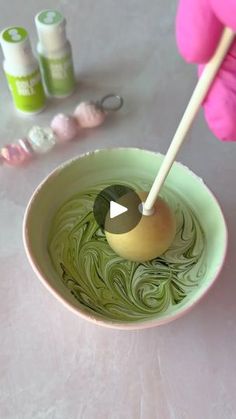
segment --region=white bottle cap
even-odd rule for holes
[[[63,47],[67,41],[65,29],[66,23],[65,19],[59,11],[53,10],[44,10],[38,13],[35,17],[35,22],[37,30],[39,41],[41,44],[43,49],[48,52],[52,52],[58,50]]]
[[[34,57],[32,51],[28,34],[24,28],[20,27],[8,27],[1,32],[0,37],[0,41],[5,59],[11,65],[19,65],[26,66],[32,64],[32,61],[34,61]]]

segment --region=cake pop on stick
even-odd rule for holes
[[[159,256],[169,248],[175,236],[175,226],[174,217],[169,208],[158,196],[161,188],[175,160],[176,156],[182,145],[188,132],[207,93],[234,38],[234,33],[231,29],[226,27],[213,56],[206,66],[195,88],[175,134],[165,157],[152,186],[148,195],[140,210],[142,211],[142,218],[136,227],[127,233],[119,234],[115,234],[105,231],[106,237],[109,244],[116,253],[126,259],[134,261],[147,261]],[[139,196],[143,199],[142,191]]]

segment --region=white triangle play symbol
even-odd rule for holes
[[[128,208],[125,207],[113,201],[110,201],[110,217],[111,219],[116,217],[128,211]]]

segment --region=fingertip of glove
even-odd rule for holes
[[[222,31],[223,26],[212,11],[209,3],[203,0],[199,0],[197,3],[190,0],[180,0],[176,17],[176,39],[179,52],[188,63],[207,63],[212,56],[219,41]]]
[[[182,30],[179,30],[177,26],[176,31],[176,38],[178,50],[180,54],[187,63],[194,63],[196,64],[201,63],[203,64],[208,62],[211,57],[214,50],[208,48],[208,46],[207,45],[204,49],[201,44],[197,43],[194,43],[183,35]]]
[[[216,84],[213,89],[208,96],[204,104],[204,108],[205,116],[207,123],[210,129],[217,138],[222,141],[236,141],[236,122],[235,118],[236,112],[236,92],[229,92],[228,89],[218,83],[218,87]]]

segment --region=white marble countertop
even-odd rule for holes
[[[0,167],[0,419],[236,419],[236,391],[235,368],[236,335],[235,331],[236,305],[235,257],[236,251],[236,145],[232,143],[224,144],[216,140],[207,128],[202,115],[198,118],[178,159],[201,176],[219,199],[229,228],[229,248],[226,262],[219,279],[205,299],[183,318],[168,325],[144,331],[123,331],[104,329],[86,322],[65,309],[40,283],[26,260],[21,237],[22,219],[26,205],[35,187],[52,169],[65,160],[89,150],[115,146],[135,146],[165,152],[196,80],[195,68],[185,64],[178,55],[174,37],[174,20],[176,1],[167,0],[113,0],[29,1],[17,0],[13,3],[0,0],[0,29],[16,23],[29,29],[33,45],[37,41],[32,17],[42,8],[57,7],[66,15],[68,22],[68,33],[72,43],[76,70],[79,82],[77,92],[70,98],[63,101],[50,101],[47,110],[36,117],[22,118],[15,113],[2,71],[0,73],[0,91],[1,145],[26,133],[33,124],[48,124],[52,115],[60,111],[70,112],[79,101],[98,98],[114,90],[125,97],[125,106],[119,114],[101,127],[63,148],[58,148],[23,169]]]

